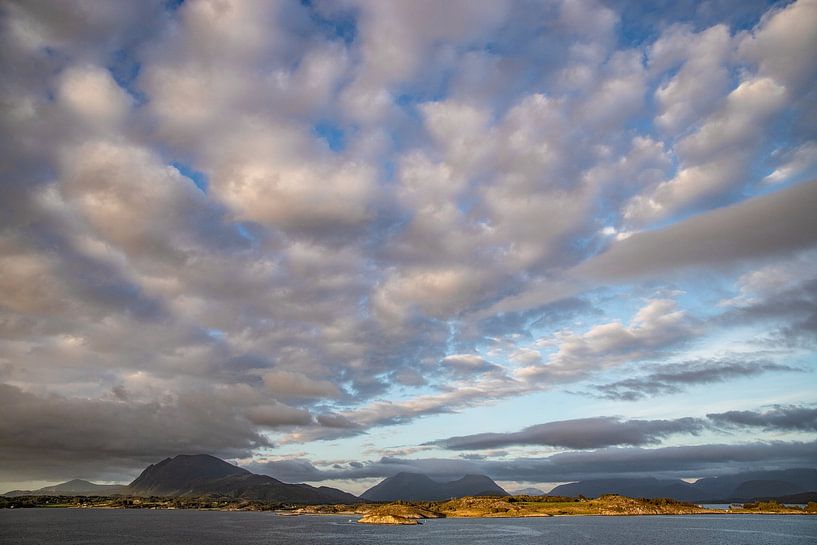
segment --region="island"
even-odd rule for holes
[[[575,516],[733,515],[754,514],[797,515],[817,515],[817,502],[810,502],[804,507],[783,504],[776,501],[763,501],[732,505],[725,509],[711,509],[696,504],[670,499],[632,498],[611,493],[597,498],[554,496],[472,496],[441,501],[423,502],[398,501],[373,503],[309,505],[218,497],[155,497],[97,496],[56,496],[44,495],[32,496],[0,497],[0,508],[182,509],[229,511],[273,511],[281,516],[333,515],[357,516],[360,524],[417,525],[426,519],[449,518],[509,518]]]
[[[731,506],[727,509],[710,509],[695,504],[669,499],[656,499],[634,498],[610,494],[595,499],[548,496],[467,497],[438,502],[395,502],[373,506],[360,504],[355,511],[363,516],[358,522],[376,524],[407,524],[428,518],[491,518],[573,516],[583,516],[704,515],[776,514],[799,515],[817,515],[817,503],[813,502],[804,507],[784,505],[774,501],[749,503]],[[333,510],[324,511],[322,506],[311,506],[304,511],[314,513],[329,512]]]

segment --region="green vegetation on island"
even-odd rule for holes
[[[340,515],[361,516],[359,522],[377,524],[414,524],[423,519],[446,518],[487,518],[573,516],[585,515],[608,516],[748,514],[817,515],[817,503],[811,502],[805,507],[789,506],[773,501],[756,502],[733,506],[728,509],[707,509],[695,504],[671,499],[632,498],[616,495],[605,495],[595,499],[554,496],[523,496],[490,496],[468,497],[432,502],[408,502],[308,505],[240,499],[214,496],[199,497],[55,496],[34,496],[0,497],[0,508],[87,508],[110,509],[188,509],[234,511],[274,511],[285,516],[312,515]]]
[[[788,506],[775,502],[761,502],[736,506],[729,509],[707,509],[695,504],[669,499],[632,498],[616,495],[605,495],[595,499],[541,496],[473,497],[468,497],[439,502],[398,502],[372,507],[365,505],[358,506],[356,511],[364,513],[364,518],[359,522],[388,523],[383,517],[393,516],[403,523],[402,519],[449,518],[488,518],[570,516],[582,515],[611,516],[678,515],[747,514],[817,514],[817,503],[811,503],[806,507]]]

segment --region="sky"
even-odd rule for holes
[[[594,478],[644,476],[690,479],[744,470],[815,466],[817,449],[817,2],[520,0],[42,1],[5,1],[0,8],[0,468],[0,489],[31,488],[75,478],[128,483],[147,465],[176,454],[209,453],[282,480],[336,486],[357,493],[399,471],[424,472],[439,480],[482,472],[510,489]]]

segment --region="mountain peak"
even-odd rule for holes
[[[467,474],[461,478],[457,480],[451,482],[478,482],[476,481],[485,482],[495,482],[485,475],[475,474]]]
[[[393,501],[397,500],[418,501],[433,501],[475,495],[506,495],[508,494],[491,479],[484,475],[469,474],[457,480],[449,482],[439,482],[432,479],[427,475],[418,473],[401,472],[385,479],[362,494],[360,498],[371,501]]]
[[[141,494],[152,495],[174,495],[182,493],[200,481],[222,478],[235,475],[250,475],[250,472],[211,455],[203,454],[179,455],[172,458],[166,458],[159,463],[148,466],[129,486],[132,490]]]
[[[73,479],[68,481],[61,484],[60,486],[93,486],[96,484],[86,480],[80,479]]]
[[[319,489],[303,484],[287,484],[266,475],[258,475],[213,456],[204,454],[178,455],[149,466],[128,487],[128,493],[143,496],[207,496],[212,495],[271,501],[283,501],[297,503],[351,503],[358,500],[355,496],[336,489],[325,487]]]

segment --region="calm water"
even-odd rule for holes
[[[535,544],[576,545],[580,544],[641,545],[661,544],[746,545],[817,544],[817,516],[730,516],[596,517],[562,517],[527,519],[449,519],[427,521],[423,526],[396,527],[360,525],[350,521],[349,517],[281,517],[268,513],[130,510],[26,509],[22,510],[0,510],[0,544],[81,544],[85,545],[166,544],[202,545],[247,544],[293,545],[332,544],[366,545],[371,544],[505,544],[522,545]]]

